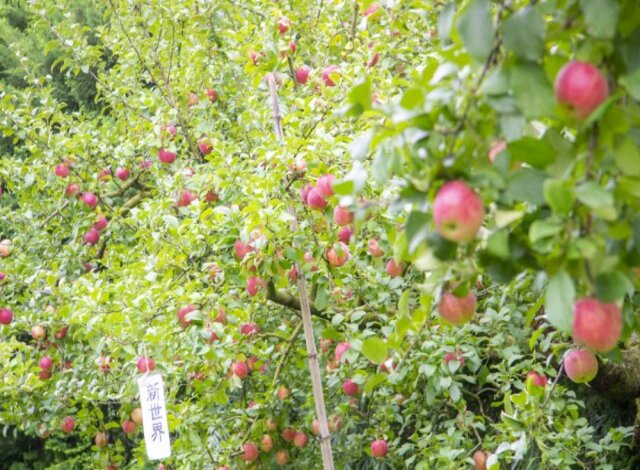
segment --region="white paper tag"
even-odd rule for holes
[[[171,454],[169,431],[167,421],[167,413],[164,394],[164,386],[161,374],[149,374],[138,377],[138,383],[141,405],[143,416],[143,426],[147,455],[150,460],[158,460],[168,458]]]

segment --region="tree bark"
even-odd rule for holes
[[[640,342],[635,342],[622,351],[623,361],[619,363],[615,363],[610,361],[599,363],[599,370],[597,375],[594,380],[590,383],[594,390],[618,402],[630,402],[640,397]]]

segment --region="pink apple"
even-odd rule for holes
[[[188,206],[192,203],[197,199],[197,196],[189,190],[185,189],[180,194],[176,202],[176,206],[179,207],[184,207]]]
[[[598,361],[594,354],[590,351],[583,349],[573,349],[566,354],[563,361],[564,367],[568,377],[575,383],[587,383],[594,379],[598,371]]]
[[[334,221],[337,225],[342,226],[348,225],[352,223],[354,218],[354,213],[350,211],[346,208],[341,206],[335,206],[333,215]]]
[[[5,308],[0,308],[0,324],[7,325],[11,324],[13,320],[13,312],[11,309]]]
[[[112,175],[112,170],[109,168],[104,168],[98,175],[98,179],[103,182],[109,181]]]
[[[279,33],[282,34],[286,33],[289,29],[291,25],[291,20],[287,17],[283,17],[278,19],[277,25]]]
[[[363,13],[364,17],[369,16],[373,14],[378,10],[379,6],[377,3],[374,3],[368,7]]]
[[[154,371],[156,366],[155,362],[152,358],[143,356],[141,357],[140,357],[137,363],[137,368],[140,373],[143,373],[150,372]]]
[[[241,335],[242,334],[246,336],[252,336],[258,333],[259,329],[258,325],[254,322],[249,322],[247,323],[243,323],[240,328]]]
[[[341,228],[338,233],[338,240],[344,244],[348,244],[353,234],[353,230],[351,227],[345,226],[346,227],[341,227]]]
[[[129,420],[125,420],[122,424],[122,429],[125,434],[131,434],[135,431],[136,425],[133,421]]]
[[[327,87],[331,87],[335,86],[335,83],[332,78],[332,75],[336,75],[338,73],[339,67],[335,65],[331,65],[324,69],[322,73],[322,78],[324,83]]]
[[[192,305],[188,305],[183,307],[182,307],[178,310],[177,315],[178,320],[180,324],[183,328],[185,328],[191,324],[191,320],[187,320],[185,317],[190,313],[198,309],[194,306]]]
[[[547,377],[543,374],[541,374],[535,371],[531,371],[527,374],[526,378],[526,382],[529,382],[538,387],[545,387],[547,383]]]
[[[307,203],[310,208],[318,210],[323,210],[327,207],[327,202],[325,198],[318,192],[317,188],[312,188],[309,192],[307,196]]]
[[[172,141],[174,137],[175,138],[177,131],[175,124],[171,123],[171,124],[164,126],[161,127],[161,134],[168,134],[169,137]]]
[[[80,186],[76,183],[72,183],[67,186],[65,193],[68,197],[72,197],[77,195],[80,191]]]
[[[234,243],[234,253],[236,258],[241,261],[245,258],[245,256],[254,250],[253,246],[244,243],[240,240],[236,240]]]
[[[98,432],[95,437],[94,440],[96,447],[103,448],[107,447],[107,440],[108,442],[107,434],[104,432]]]
[[[468,322],[474,316],[476,309],[476,297],[470,290],[467,295],[463,297],[458,297],[453,292],[447,291],[442,294],[438,308],[440,314],[442,318],[451,324],[458,326]]]
[[[285,442],[292,442],[295,436],[296,431],[292,428],[289,427],[284,429],[282,433],[282,437]]]
[[[293,443],[294,446],[299,448],[303,448],[307,445],[308,441],[308,436],[306,433],[297,431],[294,436]]]
[[[564,65],[557,75],[555,82],[555,90],[556,98],[559,103],[567,105],[571,108],[574,115],[580,119],[584,119],[590,115],[600,104],[606,100],[609,94],[609,87],[606,79],[598,69],[590,63],[573,60]]]
[[[207,155],[211,153],[212,149],[211,145],[209,143],[208,139],[204,138],[199,141],[198,146],[199,151],[204,155]]]
[[[122,181],[123,181],[127,180],[130,176],[130,170],[124,167],[121,167],[116,170],[116,177]]]
[[[153,164],[154,163],[150,160],[146,159],[140,163],[140,166],[142,170],[146,170],[150,168]]]
[[[388,451],[388,443],[383,439],[377,439],[372,442],[370,447],[372,455],[377,458],[383,458],[387,455]]]
[[[254,66],[258,65],[260,58],[258,54],[254,51],[251,51],[249,54],[250,59]]]
[[[344,393],[349,396],[354,396],[358,394],[359,392],[359,388],[357,384],[350,379],[347,379],[343,384],[342,388]]]
[[[308,66],[304,65],[300,67],[295,71],[295,77],[296,81],[300,84],[305,84],[308,80],[310,73],[310,69]]]
[[[45,356],[40,359],[39,363],[39,367],[43,370],[49,370],[53,367],[53,363],[52,359],[48,356]]]
[[[59,164],[55,166],[54,170],[54,174],[59,177],[62,178],[66,178],[69,174],[70,170],[69,169],[66,165],[62,164]]]
[[[107,227],[108,223],[108,219],[104,216],[100,216],[96,222],[94,224],[93,228],[99,231],[103,230]]]
[[[226,324],[226,315],[225,310],[221,307],[219,307],[218,310],[218,314],[215,320],[216,322],[224,324],[225,322]]]
[[[461,181],[451,181],[442,186],[436,196],[433,205],[433,216],[437,231],[443,238],[455,242],[464,242],[472,240],[476,235],[482,223],[484,215],[484,208],[481,200],[474,191]]]
[[[296,44],[294,40],[291,40],[289,44],[289,48],[292,54],[294,54],[296,52],[297,48]]]
[[[32,328],[31,333],[32,338],[37,341],[43,341],[46,337],[46,331],[43,326],[37,325]]]
[[[343,356],[350,348],[350,343],[348,342],[341,342],[336,346],[335,351],[335,359],[339,362],[341,362]]]
[[[404,268],[403,264],[398,262],[394,259],[392,257],[387,263],[385,268],[388,275],[393,278],[396,277],[401,276],[403,272]]]
[[[248,278],[246,286],[247,293],[252,297],[256,295],[260,289],[265,287],[265,281],[253,275],[252,277]]]
[[[370,68],[374,67],[379,61],[380,57],[380,53],[376,52],[371,59],[367,65]]]
[[[330,265],[334,267],[341,267],[349,260],[350,256],[349,248],[346,244],[342,242],[338,242],[333,246],[326,252],[327,259]]]
[[[66,416],[62,421],[60,426],[62,431],[65,433],[69,433],[73,431],[75,427],[75,422],[74,418],[70,416]]]
[[[54,337],[59,340],[63,340],[66,336],[68,334],[69,326],[64,326],[54,334]]]
[[[443,359],[444,363],[448,365],[450,361],[457,361],[460,363],[460,367],[464,366],[465,358],[461,351],[456,351],[455,353],[453,352],[448,352],[444,354]]]
[[[82,201],[89,207],[94,210],[98,203],[97,198],[95,194],[91,192],[84,192],[81,197]]]
[[[317,179],[316,185],[316,190],[322,197],[326,198],[332,196],[334,193],[333,187],[333,183],[335,180],[335,176],[332,174],[326,174]]]
[[[158,152],[158,158],[160,162],[167,164],[172,164],[176,159],[176,153],[169,150],[168,150],[161,148]]]
[[[367,248],[369,253],[372,257],[379,257],[383,255],[385,251],[381,248],[379,246],[378,240],[374,239],[370,239],[367,244]]]
[[[6,278],[6,274],[4,272],[0,272],[0,283],[2,283]]]
[[[91,228],[90,230],[83,235],[83,239],[86,244],[90,245],[94,245],[99,241],[100,237],[100,232],[95,228]]]
[[[313,187],[310,183],[306,183],[301,189],[301,198],[304,204],[308,204],[308,197],[309,193],[313,188]]]
[[[231,370],[233,375],[234,375],[242,379],[246,378],[248,374],[248,368],[245,362],[238,361],[233,363],[232,362]]]
[[[578,300],[574,305],[573,337],[576,343],[580,345],[589,347],[595,351],[603,353],[607,352],[614,348],[620,339],[623,324],[621,312],[617,305],[613,303],[603,303],[594,298],[584,298]]]
[[[211,103],[215,103],[217,101],[218,95],[216,90],[211,88],[206,89],[206,93]]]

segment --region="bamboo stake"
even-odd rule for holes
[[[298,266],[296,264],[297,282],[299,292],[301,313],[305,337],[317,419],[320,425],[320,445],[324,470],[333,470],[334,466],[330,436],[329,432],[317,351],[314,338],[311,314],[306,281]],[[270,74],[267,78],[272,101],[275,136],[280,144],[284,144],[276,84],[274,75]],[[288,204],[288,211],[292,217],[291,228],[293,233],[298,232],[298,221],[296,211],[292,204]]]

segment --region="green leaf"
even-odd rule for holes
[[[374,130],[372,129],[363,133],[353,140],[350,146],[351,157],[355,160],[361,161],[364,160],[369,152],[371,144],[374,134]]]
[[[381,339],[377,338],[369,338],[363,341],[362,346],[361,352],[367,359],[375,364],[380,364],[386,360],[388,355],[388,350],[387,346]]]
[[[618,271],[601,272],[596,278],[595,285],[597,298],[605,302],[613,302],[622,298],[626,295],[631,295],[634,291],[634,286],[627,276]]]
[[[455,2],[450,2],[441,9],[438,19],[438,34],[440,39],[445,43],[449,43],[451,40],[451,31],[453,26],[455,13]]]
[[[429,228],[430,216],[426,213],[414,211],[410,213],[405,226],[409,252],[411,255],[421,243],[426,240],[429,234]]]
[[[348,98],[350,106],[345,113],[346,116],[358,116],[364,112],[371,109],[371,97],[372,93],[370,80],[368,76],[365,76],[354,85],[350,90],[348,94]]]
[[[573,207],[574,199],[574,195],[571,189],[570,182],[557,179],[548,178],[545,182],[543,187],[544,197],[547,203],[556,214],[561,215],[568,215]]]
[[[584,15],[585,21],[592,35],[599,38],[610,39],[615,36],[618,19],[620,10],[620,6],[618,0],[580,0],[580,4]]]
[[[544,71],[540,66],[530,63],[521,63],[515,65],[511,72],[511,83],[517,104],[520,110],[527,118],[533,119],[551,114],[555,105],[555,99],[551,85]]]
[[[629,74],[620,77],[619,81],[626,89],[631,96],[637,100],[640,100],[640,67],[633,72]]]
[[[640,153],[634,141],[629,136],[625,136],[620,143],[615,149],[614,154],[614,160],[619,169],[627,176],[636,177],[640,176]]]
[[[549,220],[540,219],[533,222],[530,227],[529,234],[530,243],[534,244],[542,239],[550,237],[559,233],[564,230],[564,226],[556,222],[549,221]]]
[[[465,48],[473,58],[480,62],[484,62],[489,55],[493,47],[494,29],[489,9],[489,0],[472,0],[458,18],[456,26]]]
[[[382,373],[378,373],[368,378],[364,386],[364,392],[369,395],[377,386],[385,382],[388,378],[388,374]]]
[[[509,244],[509,233],[505,230],[498,230],[491,235],[487,241],[487,249],[494,255],[500,258],[505,259],[509,259],[511,255]]]
[[[536,9],[532,7],[528,7],[518,11],[509,17],[503,24],[503,34],[505,46],[514,53],[521,59],[527,61],[536,61],[540,59],[544,52],[545,27],[543,19]]]
[[[514,172],[508,177],[506,194],[517,201],[525,201],[533,204],[540,205],[545,203],[543,192],[543,188],[544,182],[547,177],[545,173],[529,168],[524,168]]]
[[[575,288],[572,279],[566,272],[561,270],[550,278],[546,291],[545,298],[545,313],[549,323],[557,329],[565,333],[570,334],[572,330],[573,314],[572,310],[575,299]]]
[[[525,136],[522,139],[509,143],[507,147],[513,161],[517,161],[527,163],[535,167],[543,168],[555,161],[555,151],[552,145],[545,139],[536,139],[532,137]]]
[[[612,207],[614,202],[613,195],[601,187],[596,182],[590,181],[582,184],[576,188],[576,197],[585,205],[593,209],[597,209],[609,207]]]

